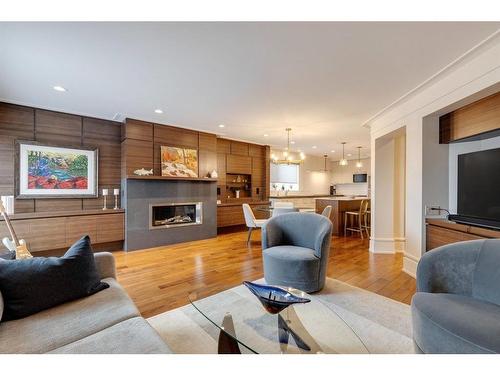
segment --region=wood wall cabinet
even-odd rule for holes
[[[217,153],[217,161],[218,181],[218,185],[225,185],[226,183],[226,172],[227,174],[226,165],[226,156],[225,154]]]
[[[217,138],[215,134],[203,133],[200,132],[198,135],[199,139],[199,177],[208,176],[214,169],[218,171],[217,148]]]
[[[226,173],[237,174],[245,174],[249,175],[252,174],[252,158],[248,156],[244,156],[234,155],[226,155]]]
[[[231,152],[231,141],[223,138],[217,138],[217,144],[216,142],[217,148],[217,153],[226,154],[230,154]]]
[[[259,157],[252,157],[252,167],[251,171],[252,177],[252,182],[253,186],[258,187],[263,187],[264,182],[265,178],[265,161],[263,158]]]
[[[18,237],[26,240],[30,249],[33,253],[67,248],[84,235],[89,235],[93,244],[100,245],[107,243],[116,243],[124,240],[124,210],[109,210],[106,214],[101,210],[87,210],[81,211],[50,213],[16,214],[11,216],[11,221]],[[0,237],[11,237],[2,219],[0,222]]]
[[[500,238],[500,231],[466,225],[457,223],[443,219],[426,219],[426,250],[428,251],[436,248],[445,245],[457,242],[488,238]]]
[[[146,122],[138,120],[130,119],[126,119],[126,126],[122,126],[122,141],[125,139],[131,139],[148,141],[152,141],[153,137],[153,124]]]
[[[494,136],[500,135],[500,92],[482,99],[451,112],[441,116],[439,120],[440,124],[440,143],[448,143],[463,140],[469,140],[482,134],[485,139],[487,134]]]
[[[99,215],[97,221],[96,239],[96,243],[109,243],[117,241],[123,241],[125,236],[124,231],[124,213],[120,214],[115,214]]]
[[[230,146],[230,151],[231,155],[249,156],[249,144],[243,142],[231,141]]]
[[[218,180],[218,199],[223,203],[232,203],[239,202],[240,205],[245,202],[266,201],[269,199],[269,175],[270,147],[256,144],[240,142],[217,137],[217,170],[219,175]],[[235,187],[232,181],[236,175],[240,175],[243,181],[248,180],[249,184],[248,190],[240,194],[240,199],[234,198],[234,191]],[[242,219],[232,220],[231,217],[240,217],[230,214],[227,218],[223,219],[222,226],[228,225],[225,221],[234,223],[230,225],[239,225]],[[239,213],[241,207],[233,209]]]
[[[218,205],[217,210],[217,227],[225,227],[239,225],[244,225],[245,221],[243,213],[242,203],[230,203]],[[269,206],[269,201],[249,201],[245,202],[248,203],[252,209],[257,219],[264,219],[269,217],[268,213],[257,210],[258,206]]]

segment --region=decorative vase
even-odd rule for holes
[[[215,169],[210,172],[210,177],[215,179],[218,178],[218,174],[216,170]]]
[[[311,301],[310,299],[297,296],[293,294],[289,291],[278,287],[258,284],[247,281],[244,281],[243,284],[256,296],[267,311],[272,314],[277,314],[292,304],[301,303],[307,303]]]

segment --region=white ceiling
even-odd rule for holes
[[[226,137],[279,146],[284,145],[286,127],[293,128],[294,147],[310,154],[339,155],[341,141],[347,141],[346,151],[357,155],[356,146],[363,146],[367,156],[369,145],[369,131],[361,126],[364,121],[435,73],[498,29],[500,23],[352,23],[283,23],[0,23],[0,100],[102,118],[111,119],[118,113],[124,116],[222,134]],[[63,93],[53,91],[53,85],[61,85],[69,91]],[[154,113],[155,108],[162,108],[163,114]]]

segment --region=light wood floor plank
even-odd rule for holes
[[[118,279],[137,305],[143,316],[148,317],[188,304],[188,293],[197,292],[200,297],[208,296],[238,285],[245,280],[255,280],[263,277],[260,233],[254,233],[251,248],[246,246],[246,231],[234,231],[224,234],[219,234],[216,238],[130,252],[114,251],[117,264]],[[331,277],[405,303],[410,303],[412,296],[415,292],[415,280],[401,271],[402,267],[402,254],[373,254],[368,251],[368,241],[353,237],[334,237],[329,258],[327,276]]]

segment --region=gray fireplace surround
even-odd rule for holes
[[[216,237],[217,231],[217,208],[216,183],[212,181],[159,180],[123,179],[122,184],[123,199],[125,211],[125,240],[124,249],[128,251]],[[156,217],[156,225],[154,225],[153,207],[163,206],[164,210],[159,212],[165,216],[161,218]],[[159,219],[165,219],[165,225],[160,225]],[[177,215],[168,221],[166,220],[169,215]],[[186,211],[182,211],[182,206],[186,206]],[[179,222],[184,217],[184,223]],[[172,210],[169,206],[177,208]],[[187,216],[191,216],[191,222]]]

